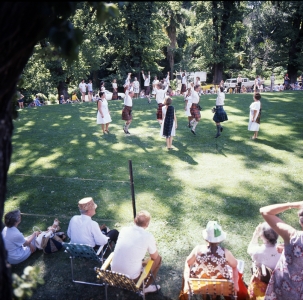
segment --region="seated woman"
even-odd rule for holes
[[[33,234],[26,238],[23,235],[17,228],[21,221],[21,215],[20,210],[14,210],[4,215],[4,222],[6,226],[2,231],[2,235],[7,253],[7,262],[11,264],[17,264],[27,259],[32,253],[36,251],[35,240],[39,232],[34,232]]]
[[[203,237],[206,241],[208,245],[199,245],[195,247],[187,258],[185,264],[183,283],[184,288],[180,295],[182,294],[182,299],[184,299],[184,295],[188,293],[189,288],[188,283],[188,278],[198,278],[221,279],[232,279],[234,283],[234,287],[237,292],[239,290],[238,279],[237,261],[230,251],[220,246],[220,243],[226,239],[226,234],[221,227],[216,221],[209,221],[205,230],[203,230]],[[229,270],[228,266],[232,267],[232,275]]]
[[[277,243],[278,235],[266,222],[262,222],[264,223],[258,225],[255,230],[252,238],[249,244],[247,251],[253,260],[254,268],[255,269],[262,266],[262,264],[273,271],[281,255],[277,249]],[[265,295],[266,288],[270,278],[270,274],[267,274],[266,278],[261,277],[256,274],[253,274],[248,289],[249,294],[251,299],[262,299]],[[262,240],[263,244],[259,246],[258,239],[259,238]]]
[[[281,257],[276,266],[266,290],[265,299],[285,300],[286,299],[303,299],[302,282],[303,257],[302,253],[303,245],[303,201],[297,201],[299,202],[285,203],[280,203],[267,206],[260,208],[260,212],[265,221],[267,222],[276,233],[280,235],[284,242],[284,251],[282,252]],[[299,223],[301,227],[300,231],[285,222],[277,215],[292,209],[297,209],[298,211]]]

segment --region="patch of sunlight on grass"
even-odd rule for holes
[[[86,146],[89,148],[94,148],[96,146],[96,142],[90,141],[86,143]]]
[[[84,138],[88,135],[85,134],[81,134],[81,137]]]
[[[58,163],[54,163],[55,160],[59,158],[62,154],[61,155],[59,148],[58,151],[54,151],[56,152],[52,154],[44,157],[37,158],[37,160],[31,165],[34,167],[39,167],[43,169],[52,168],[56,168],[54,167],[58,166]]]
[[[24,127],[28,127],[36,125],[34,124],[36,123],[32,121],[28,121],[28,122],[24,124]]]
[[[111,147],[112,150],[121,150],[125,149],[125,143],[124,143],[118,142],[120,143],[113,144]]]
[[[50,126],[54,127],[60,127],[60,125],[61,124],[55,123]]]
[[[77,145],[79,144],[79,141],[75,139],[73,140],[72,140],[68,143],[72,144]]]
[[[73,117],[71,115],[67,115],[62,117],[64,118],[62,119],[69,119]]]

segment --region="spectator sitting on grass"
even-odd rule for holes
[[[92,220],[91,217],[95,215],[97,206],[91,197],[81,199],[78,203],[78,207],[80,211],[81,215],[73,216],[69,223],[67,234],[69,237],[71,243],[85,244],[92,247],[99,246],[103,246],[107,244],[109,239],[116,243],[119,233],[117,230],[109,230],[105,225],[99,226],[97,222]]]
[[[76,92],[73,92],[72,97],[72,103],[79,102],[79,99],[77,97]]]
[[[42,106],[42,103],[40,102],[38,94],[37,93],[35,100],[34,101],[34,105],[37,106]]]
[[[140,276],[142,271],[142,267],[146,262],[143,261],[147,251],[150,257],[154,262],[151,269],[153,276],[148,278],[147,282],[144,283],[145,287],[145,293],[156,292],[161,286],[151,284],[156,276],[161,264],[162,259],[158,252],[154,236],[146,230],[149,225],[151,217],[148,211],[142,210],[136,214],[133,226],[122,229],[116,246],[111,268],[112,271],[124,274],[128,274],[130,278],[136,281]]]
[[[21,214],[20,210],[16,209],[5,214],[4,218],[4,222],[6,227],[2,230],[2,235],[7,253],[7,262],[11,264],[17,264],[22,262],[28,258],[32,253],[36,251],[35,241],[38,234],[37,232],[32,233],[29,237],[24,237],[22,233],[17,228],[21,221]]]
[[[198,278],[221,279],[226,279],[233,280],[235,290],[239,291],[237,261],[230,251],[220,246],[220,243],[226,239],[226,234],[221,227],[216,221],[209,221],[205,230],[203,230],[203,237],[207,244],[208,245],[199,245],[194,248],[187,258],[185,264],[183,280],[183,287],[180,296],[188,293],[189,289],[188,282],[188,278]],[[228,266],[232,267],[232,275],[229,271]]]

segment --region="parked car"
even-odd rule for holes
[[[237,85],[237,78],[230,78],[232,79],[227,79],[224,83],[224,89],[225,87],[228,91],[229,88],[235,89]],[[242,78],[242,86],[245,86],[247,88],[253,88],[254,84],[254,81],[252,81],[247,78]]]
[[[113,93],[107,90],[105,90],[106,99],[107,101],[112,100],[112,97]],[[124,93],[118,93],[118,99],[124,99],[125,95]]]

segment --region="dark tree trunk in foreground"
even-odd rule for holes
[[[32,2],[2,2],[0,5],[0,103],[0,207],[1,231],[4,226],[2,222],[6,192],[7,177],[12,151],[12,135],[13,131],[12,112],[12,99],[16,92],[16,88],[20,75],[33,51],[34,46],[43,35],[52,20],[48,10],[41,9],[46,3]],[[1,233],[0,236],[0,291],[1,299],[12,299],[12,292],[10,270],[6,264],[6,254]]]
[[[297,81],[298,73],[300,67],[297,61],[300,58],[301,54],[302,56],[300,43],[303,39],[303,28],[302,23],[303,21],[300,13],[299,12],[294,15],[292,24],[294,32],[297,33],[297,34],[296,38],[291,41],[289,50],[288,55],[289,56],[287,69],[288,73],[288,77],[290,78],[290,83],[294,83]],[[299,5],[301,4],[298,4],[298,11],[299,9]]]

